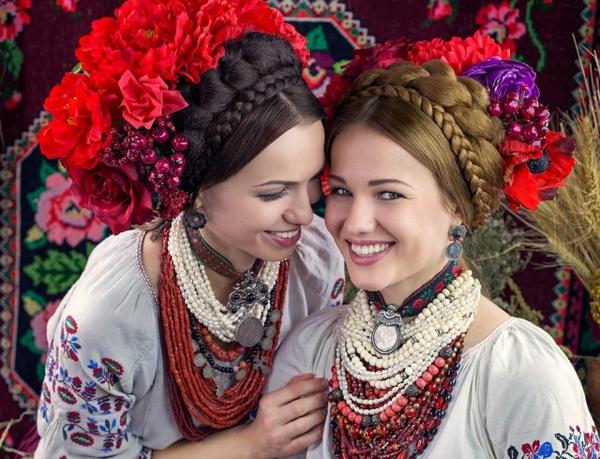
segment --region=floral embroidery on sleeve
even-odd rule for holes
[[[507,451],[509,459],[569,459],[573,458],[580,459],[600,459],[600,437],[596,428],[592,427],[591,432],[583,432],[579,426],[571,427],[568,436],[560,433],[555,433],[555,437],[560,443],[560,447],[556,450],[551,441],[544,441],[543,443],[538,440],[521,445],[520,451],[514,446],[510,446]]]
[[[62,349],[65,361],[80,361],[79,351],[83,348],[78,341],[77,333],[78,329],[77,323],[72,316],[67,316],[62,325],[60,339],[60,346],[55,346],[54,339],[50,343],[46,365],[46,376],[43,384],[39,410],[40,414],[45,421],[49,422],[48,409],[53,397],[58,397],[66,406],[72,406],[72,411],[67,411],[65,421],[62,427],[63,438],[80,446],[89,447],[101,441],[101,452],[111,452],[120,449],[124,442],[128,441],[129,429],[127,422],[127,413],[132,404],[131,398],[125,395],[111,395],[112,389],[119,384],[124,372],[123,366],[115,360],[105,357],[98,362],[90,359],[87,367],[91,372],[93,379],[71,374],[59,357],[59,350]],[[140,458],[149,457],[145,451],[140,452]],[[102,421],[97,416],[102,416]]]

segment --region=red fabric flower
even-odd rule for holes
[[[518,210],[521,206],[533,212],[537,208],[541,201],[553,199],[559,188],[563,186],[575,163],[573,153],[575,146],[574,139],[565,137],[559,132],[550,131],[546,137],[545,145],[527,158],[525,151],[518,155],[518,160],[511,156],[506,160],[513,164],[512,168],[507,168],[504,191],[509,204],[513,209]],[[528,163],[530,159],[538,160],[543,157],[547,158],[548,164],[546,169],[542,172],[534,173]]]
[[[491,37],[476,32],[473,36],[465,39],[454,37],[449,41],[445,41],[437,38],[430,41],[421,41],[414,44],[408,52],[407,59],[419,65],[434,59],[440,59],[446,61],[454,70],[458,76],[471,66],[482,62],[492,57],[499,57],[502,59],[510,59],[510,50],[497,44]]]
[[[327,116],[332,116],[335,108],[345,93],[351,88],[353,80],[365,71],[377,68],[386,68],[394,63],[404,59],[409,48],[409,44],[405,38],[401,37],[396,39],[387,41],[383,44],[364,49],[355,49],[353,60],[346,65],[341,76],[335,74],[327,87],[321,101]]]
[[[39,140],[42,153],[49,158],[60,158],[64,165],[68,167],[92,168],[99,162],[99,151],[110,143],[110,134],[111,118],[97,91],[92,85],[88,77],[81,74],[67,73],[61,83],[53,88],[43,106],[52,116],[52,120],[40,131]]]
[[[173,90],[169,90],[167,84],[159,77],[153,77],[143,76],[138,80],[130,71],[126,71],[119,81],[119,87],[123,96],[123,118],[136,129],[143,127],[150,129],[157,117],[169,115],[178,111],[188,106],[188,104],[182,96],[180,92]]]
[[[91,170],[76,168],[69,168],[68,172],[73,181],[73,192],[78,196],[80,205],[92,211],[100,221],[108,225],[115,234],[128,229],[133,225],[143,224],[151,220],[153,216],[151,193],[139,179],[138,173],[135,167],[128,163],[117,168],[100,163],[97,167]]]

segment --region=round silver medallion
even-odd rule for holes
[[[262,322],[257,318],[253,316],[246,316],[237,327],[235,334],[237,342],[244,347],[251,347],[257,344],[263,338],[264,328]]]
[[[394,352],[400,346],[401,338],[400,327],[396,325],[387,325],[382,323],[378,323],[373,330],[371,336],[372,344],[376,351],[382,354],[388,354]]]

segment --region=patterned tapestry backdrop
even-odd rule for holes
[[[109,231],[88,212],[77,207],[69,190],[69,182],[57,163],[42,159],[35,135],[48,120],[41,108],[44,98],[63,73],[75,65],[74,52],[79,36],[89,31],[92,20],[111,13],[120,2],[116,0],[0,0],[0,53],[2,101],[0,112],[5,145],[0,162],[0,422],[18,416],[21,411],[35,407],[42,378],[45,353],[45,326],[59,300],[83,269],[88,254]],[[597,42],[597,0],[528,0],[468,2],[459,0],[348,0],[344,2],[272,1],[308,39],[312,57],[306,77],[315,93],[321,95],[333,74],[351,57],[353,49],[384,41],[401,34],[412,40],[470,34],[478,30],[510,45],[518,59],[525,60],[539,72],[539,81],[545,104],[565,111],[574,107],[581,76],[578,72],[575,41],[580,48],[595,49]],[[575,276],[566,268],[538,269],[531,267],[514,277],[527,302],[544,313],[543,324],[559,343],[580,355],[597,356],[600,352],[600,331],[590,318],[587,294]],[[600,388],[598,361],[586,360],[587,365],[578,365],[582,379],[587,386],[590,405],[597,407]],[[28,425],[22,422],[10,432],[6,445],[14,444]]]

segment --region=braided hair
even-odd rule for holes
[[[178,128],[189,140],[188,160],[182,182],[182,189],[194,196],[199,190],[224,181],[238,172],[271,143],[288,130],[300,123],[323,119],[324,114],[318,101],[303,81],[301,64],[288,42],[273,36],[260,33],[248,33],[242,39],[228,42],[225,47],[225,52],[217,67],[204,73],[199,84],[181,83],[178,88],[190,106],[174,115],[174,120]]]
[[[352,123],[364,123],[384,133],[409,152],[433,173],[447,201],[455,205],[463,222],[472,229],[479,227],[499,204],[502,186],[502,160],[496,146],[503,139],[503,128],[500,120],[487,114],[488,97],[484,87],[468,77],[457,77],[451,67],[443,61],[431,61],[422,66],[406,62],[397,63],[386,69],[378,69],[363,73],[356,81],[337,107],[335,115],[329,127],[326,148],[328,157],[336,135]]]

